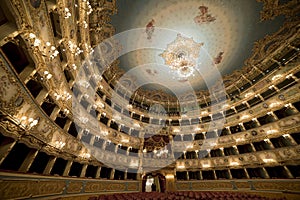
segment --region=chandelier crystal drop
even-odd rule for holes
[[[197,67],[197,59],[199,58],[199,54],[200,50],[203,45],[203,43],[198,43],[193,40],[193,38],[188,38],[184,37],[179,34],[178,34],[176,38],[172,43],[168,44],[166,49],[160,56],[164,58],[166,66],[167,65],[168,65],[174,75],[174,77],[180,80],[189,78],[190,76],[194,76],[196,65]]]

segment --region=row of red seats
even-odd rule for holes
[[[146,192],[130,193],[104,194],[97,197],[92,197],[88,199],[92,200],[272,200],[272,199],[253,194],[248,193],[234,192],[216,192],[202,191],[204,192],[196,191],[179,191],[175,192],[168,192],[164,193],[154,192],[150,192],[144,193]],[[278,200],[283,200],[281,199],[275,199]]]

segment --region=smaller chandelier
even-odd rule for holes
[[[199,43],[195,42],[192,38],[188,38],[184,37],[179,34],[178,34],[175,40],[171,43],[167,45],[167,48],[160,56],[164,58],[165,62],[165,64],[169,66],[171,70],[174,74],[177,79],[186,79],[191,76],[194,76],[195,68],[197,64],[197,60],[199,57],[200,48],[203,46],[203,43]]]

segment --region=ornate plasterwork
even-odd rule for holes
[[[300,5],[298,0],[293,0],[282,3],[280,0],[257,0],[258,2],[262,2],[263,4],[263,9],[261,12],[261,20],[271,20],[280,15],[284,15],[288,18],[295,16],[296,16],[297,12],[299,12]]]
[[[24,181],[20,180],[18,181],[1,181],[0,186],[1,184],[1,197],[5,199],[26,198],[30,198],[34,197],[52,195],[62,194],[66,186],[65,181],[57,181],[59,180],[53,181],[50,180],[46,181]]]
[[[285,147],[277,149],[270,151],[261,151],[250,153],[238,155],[234,155],[223,157],[219,157],[205,158],[197,159],[177,160],[176,163],[177,166],[185,166],[185,169],[177,169],[177,171],[184,171],[194,169],[198,169],[201,167],[207,169],[227,169],[230,165],[230,168],[241,168],[241,166],[245,166],[252,167],[260,165],[269,166],[276,166],[280,163],[297,163],[297,160],[299,160],[300,145],[292,147]]]
[[[203,43],[198,43],[193,40],[193,38],[188,38],[184,37],[179,34],[178,34],[176,38],[172,43],[168,44],[166,49],[160,56],[165,60],[165,64],[168,65],[175,74],[175,78],[179,78],[180,80],[185,79],[195,74],[195,68],[198,62],[199,54],[200,50],[203,45]]]
[[[69,178],[64,178],[60,177],[55,178],[48,176],[43,176],[31,175],[31,177],[26,177],[25,179],[22,175],[15,173],[8,173],[2,172],[1,176],[6,176],[14,180],[1,180],[0,185],[1,188],[0,193],[1,198],[8,199],[15,199],[38,198],[53,198],[82,199],[82,194],[85,194],[90,197],[92,192],[92,194],[107,192],[107,191],[114,192],[119,192],[138,191],[140,186],[140,181],[118,181],[117,183],[113,180],[91,180],[86,179],[76,180]],[[66,195],[70,195],[72,197],[67,198]],[[76,197],[72,195],[80,195]]]
[[[87,149],[82,147],[79,141],[68,134],[61,130],[42,113],[28,93],[28,91],[24,88],[22,84],[9,68],[8,64],[1,58],[0,61],[0,68],[1,76],[6,78],[2,78],[2,86],[8,85],[10,90],[5,90],[6,94],[1,96],[0,95],[1,105],[1,113],[2,117],[0,125],[4,135],[16,138],[14,139],[23,138],[20,140],[29,146],[38,149],[42,148],[50,154],[58,155],[61,150],[66,153],[61,155],[67,159],[73,158],[71,155],[77,155]],[[66,143],[64,147],[60,148],[56,146],[56,141],[65,141]],[[30,126],[29,117],[33,120],[37,120],[37,124]]]
[[[297,34],[297,24],[299,24],[299,19],[296,14],[300,9],[298,4],[297,6],[295,1],[291,1],[285,4],[281,5],[279,1],[263,0],[257,0],[264,4],[264,10],[261,18],[265,20],[272,19],[276,16],[281,15],[286,15],[286,21],[282,28],[275,33],[271,35],[267,35],[262,39],[255,42],[253,47],[252,54],[245,62],[245,65],[239,70],[235,71],[229,75],[224,75],[223,78],[224,84],[227,89],[237,84],[243,85],[247,83],[247,79],[241,78],[241,74],[247,74],[251,73],[251,76],[254,77],[260,74],[268,65],[263,65],[269,60],[267,59],[276,55],[282,49],[287,46],[290,41],[292,41]],[[139,89],[136,96],[136,100],[142,100],[144,96],[150,101],[154,98],[152,97],[158,95],[162,97],[160,101],[164,102],[168,102],[177,101],[177,98],[169,94],[161,94],[166,92],[160,91],[148,91],[143,89]],[[203,96],[210,95],[205,91],[196,91],[198,98],[203,100]],[[181,99],[190,94],[184,94],[179,98]],[[267,13],[273,13],[269,16],[274,16],[272,17],[265,17],[269,15]],[[216,56],[217,59],[221,57]]]

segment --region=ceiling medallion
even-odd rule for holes
[[[165,64],[169,66],[174,75],[174,79],[175,78],[179,80],[185,80],[191,76],[194,76],[195,69],[197,61],[199,57],[200,48],[203,46],[203,43],[198,43],[193,40],[193,38],[188,38],[184,37],[179,34],[178,34],[176,38],[172,43],[168,44],[166,49],[160,56],[164,58],[165,62]]]

